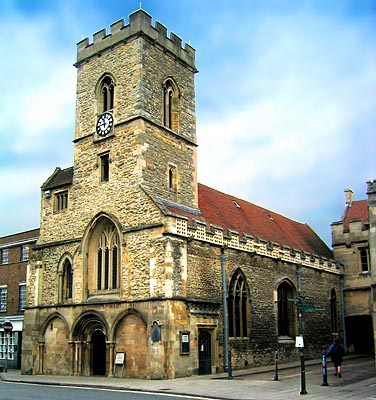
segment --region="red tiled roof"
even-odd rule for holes
[[[186,216],[191,219],[193,218],[205,222],[209,228],[210,223],[224,229],[224,235],[229,230],[237,231],[241,236],[244,233],[255,237],[310,253],[330,258],[333,257],[331,250],[307,224],[301,223],[246,201],[218,191],[201,184],[198,184],[198,197],[200,216],[191,215],[187,212],[175,211]],[[174,207],[168,207],[172,212]]]
[[[356,219],[360,220],[364,225],[368,220],[368,209],[367,200],[361,200],[359,201],[354,201],[352,202],[350,207],[346,207],[345,214],[343,218],[343,222],[344,228],[345,230],[349,229],[349,221],[352,220]]]

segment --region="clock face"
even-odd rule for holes
[[[99,136],[104,137],[110,132],[113,126],[113,117],[110,113],[106,112],[101,115],[98,120],[97,123],[96,127],[96,131]]]

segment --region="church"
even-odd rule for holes
[[[109,33],[104,29],[77,44],[77,93],[73,168],[56,168],[41,187],[40,235],[28,267],[26,304],[22,353],[22,374],[37,374],[130,377],[149,379],[164,379],[222,372],[229,358],[224,349],[228,348],[234,370],[273,363],[277,350],[280,363],[299,359],[296,337],[303,336],[306,357],[319,357],[333,337],[342,331],[340,287],[341,270],[331,251],[309,226],[197,182],[197,143],[195,121],[195,50],[157,21],[153,26],[151,16],[141,9],[129,15],[129,23],[120,20],[112,24]]]

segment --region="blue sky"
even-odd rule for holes
[[[142,0],[142,9],[195,48],[197,65],[200,72],[196,75],[196,105],[198,148],[198,177],[200,182],[308,224],[330,245],[330,224],[340,219],[344,208],[344,190],[351,187],[357,200],[366,198],[366,181],[376,179],[375,143],[376,77],[375,59],[376,51],[376,2],[364,0],[240,0],[236,1],[224,0]],[[122,18],[128,23],[128,15],[140,7],[140,1],[90,0],[1,0],[0,5],[0,47],[2,55],[1,71],[0,126],[0,236],[38,227],[40,211],[40,187],[57,165],[63,168],[73,165],[73,145],[76,71],[73,66],[76,54],[76,43]]]

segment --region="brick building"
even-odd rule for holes
[[[131,15],[127,25],[121,20],[111,25],[110,34],[103,30],[95,33],[92,44],[86,39],[77,44],[77,90],[74,167],[65,169],[57,168],[42,186],[42,202],[40,236],[29,268],[27,304],[22,369],[23,373],[124,376],[159,379],[222,371],[224,342],[221,269],[225,269],[228,309],[228,340],[235,368],[269,364],[278,349],[281,362],[299,358],[295,345],[298,330],[296,304],[288,300],[299,296],[325,311],[303,313],[303,329],[308,357],[318,356],[341,326],[339,295],[339,270],[329,249],[307,225],[197,183],[194,74],[198,72],[195,63],[195,50],[172,33],[168,37],[166,28],[157,21],[153,27],[150,15],[140,10]]]
[[[10,235],[0,238],[0,322],[3,323],[7,321],[11,322],[13,328],[8,345],[6,343],[4,330],[0,327],[0,362],[3,366],[6,355],[6,347],[8,347],[8,364],[9,368],[21,368],[21,352],[24,312],[26,304],[26,273],[27,267],[32,250],[39,236],[39,229],[29,231]]]
[[[344,213],[340,221],[332,223],[332,242],[335,259],[344,265],[344,285],[343,289],[344,295],[346,343],[349,351],[359,353],[374,353],[374,342],[375,320],[373,316],[375,304],[376,264],[376,181],[367,182],[367,199],[355,200],[353,192],[349,189],[345,191],[346,203]]]

